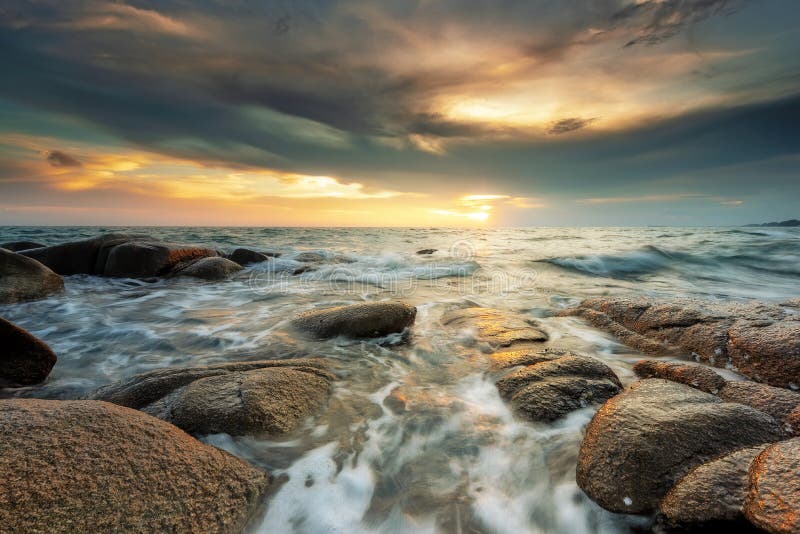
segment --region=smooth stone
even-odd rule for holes
[[[2,349],[0,353],[0,387],[30,386],[43,382],[51,371],[57,360],[57,356],[48,345],[25,330],[0,317],[0,345]]]
[[[599,409],[588,426],[579,452],[576,481],[590,498],[609,511],[621,513],[652,513],[673,485],[691,469],[712,459],[734,450],[780,440],[784,432],[773,418],[748,406],[724,402],[718,397],[681,384],[660,379],[644,379],[626,388],[624,392],[610,399]]]
[[[335,307],[301,313],[291,323],[297,329],[320,339],[342,336],[354,338],[382,337],[394,333],[400,333],[413,324],[416,316],[416,308],[407,304],[398,302],[369,302]]]
[[[750,488],[744,506],[744,514],[753,524],[773,534],[792,534],[800,532],[800,463],[800,437],[770,445],[752,463],[749,474]]]
[[[228,259],[242,266],[244,266],[255,263],[259,263],[270,260],[270,256],[266,254],[248,249],[244,248],[236,248],[228,257]]]
[[[37,248],[41,248],[47,246],[38,242],[26,241],[12,241],[0,244],[0,248],[6,249],[10,251],[17,252],[30,249]]]
[[[103,400],[142,411],[174,424],[186,431],[201,434],[224,433],[235,435],[261,434],[278,435],[294,430],[308,417],[319,411],[329,399],[335,377],[326,368],[325,362],[318,359],[289,359],[228,363],[202,367],[161,369],[138,375],[125,381],[101,387],[90,397],[95,400]]]
[[[3,532],[199,532],[234,533],[243,531],[258,508],[269,484],[269,475],[216,448],[203,444],[172,425],[137,411],[103,402],[15,399],[0,401],[0,517]]]
[[[101,255],[101,250],[136,239],[152,239],[147,236],[138,235],[118,234],[111,233],[102,235],[89,239],[22,251],[23,255],[30,257],[44,264],[58,274],[63,275],[88,274],[102,274],[107,251],[102,260],[98,261]]]
[[[554,421],[576,410],[604,402],[615,395],[620,391],[619,385],[608,379],[595,379],[578,376],[557,376],[545,380],[532,382],[516,391],[510,398],[510,402],[516,413],[529,420],[539,422],[549,422]]]
[[[240,264],[228,259],[220,257],[208,257],[193,261],[182,267],[178,267],[174,273],[179,276],[186,276],[216,281],[225,279],[242,270],[243,268]]]
[[[634,365],[633,370],[636,375],[641,378],[662,378],[687,385],[708,393],[717,394],[727,382],[723,377],[710,368],[699,364],[676,362],[665,362],[657,360],[640,360]]]
[[[496,348],[503,348],[522,343],[537,343],[546,341],[550,338],[545,331],[540,328],[536,320],[511,312],[488,308],[476,307],[458,309],[447,313],[442,318],[442,322],[445,326],[475,331],[477,338],[479,342],[488,344]]]
[[[0,248],[0,304],[6,304],[38,299],[62,292],[64,288],[64,282],[62,278],[44,265],[34,259]]]
[[[103,276],[117,277],[144,278],[165,275],[181,263],[202,258],[216,257],[216,251],[209,249],[187,245],[175,245],[158,242],[133,241],[119,244],[110,249],[102,272]]]
[[[660,512],[673,525],[697,525],[708,523],[737,521],[743,518],[742,510],[749,487],[749,468],[754,459],[765,449],[767,444],[738,450],[696,467],[683,476],[669,491],[660,504]]]

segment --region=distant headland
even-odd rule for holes
[[[750,224],[744,226],[748,227],[800,227],[800,220],[796,219],[792,219],[779,222],[771,222],[759,224]]]

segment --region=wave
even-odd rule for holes
[[[651,245],[638,250],[618,255],[588,255],[573,257],[544,259],[539,262],[548,263],[563,268],[595,276],[618,278],[629,278],[657,272],[668,268],[676,261],[680,261],[675,255]]]

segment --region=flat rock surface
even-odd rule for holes
[[[630,386],[602,406],[589,424],[579,452],[577,475],[578,485],[596,502],[610,511],[624,513],[649,513],[656,510],[660,501],[672,486],[691,469],[716,457],[738,449],[776,441],[783,436],[782,428],[769,416],[746,405],[724,402],[715,396],[681,384],[659,379],[644,379]]]
[[[258,507],[269,482],[268,474],[220,450],[201,443],[176,427],[137,411],[99,401],[55,401],[17,399],[0,401],[0,519],[1,530],[9,532],[241,532]]]
[[[394,333],[399,333],[412,325],[416,316],[416,308],[401,302],[368,302],[310,311],[299,314],[291,323],[295,328],[317,338],[330,338],[340,336],[359,338],[381,337]]]
[[[672,351],[695,355],[698,359],[720,367],[731,367],[754,380],[780,387],[800,388],[800,315],[786,306],[750,302],[746,303],[730,302],[721,303],[688,299],[657,300],[644,298],[594,298],[583,301],[577,308],[563,313],[581,316],[597,327],[615,334],[624,342],[644,352],[657,353]]]
[[[223,433],[234,435],[257,434],[279,435],[295,429],[305,418],[318,412],[328,400],[335,377],[327,371],[324,361],[317,359],[290,359],[232,363],[182,369],[178,368],[157,370],[135,376],[126,381],[102,387],[93,394],[92,398],[138,409],[172,423],[186,431],[200,434]]]
[[[800,459],[800,438],[795,438],[772,445],[763,451],[753,462],[750,468],[750,490],[746,499],[744,509],[745,515],[755,525],[769,532],[777,534],[787,534],[800,532]]]
[[[442,323],[446,326],[475,331],[476,338],[479,342],[488,344],[495,348],[503,348],[522,343],[534,343],[547,341],[550,337],[538,324],[536,320],[511,312],[488,308],[476,307],[457,309],[442,316]]]
[[[0,371],[0,387],[9,386],[26,386],[33,385],[43,382],[49,374],[57,360],[57,356],[48,345],[25,330],[4,319],[0,318]]]
[[[42,298],[64,291],[63,279],[46,266],[35,260],[0,247],[0,304],[13,303]]]

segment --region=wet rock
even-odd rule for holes
[[[109,251],[102,273],[103,275],[113,277],[120,277],[143,278],[164,275],[181,263],[208,257],[216,257],[216,251],[204,248],[185,245],[175,245],[157,242],[133,241],[113,246]],[[204,272],[201,268],[199,272]]]
[[[113,234],[104,234],[90,239],[23,251],[24,255],[32,258],[42,263],[60,275],[89,274],[102,274],[103,267],[105,262],[103,260],[98,266],[98,259],[102,249],[140,238],[147,239],[148,237],[143,235]]]
[[[179,276],[187,276],[209,280],[223,280],[242,270],[242,266],[234,261],[219,257],[209,257],[189,262],[186,266],[178,267],[174,273]]]
[[[393,333],[398,333],[413,325],[416,315],[416,308],[400,302],[371,302],[355,304],[305,312],[298,315],[292,322],[293,327],[317,338],[330,338],[340,336],[356,338],[381,337]]]
[[[621,388],[618,378],[608,366],[594,358],[563,352],[556,358],[543,360],[515,370],[500,378],[496,384],[501,397],[510,402],[518,414],[532,421],[553,421],[572,411],[596,403],[601,403],[618,393]],[[547,357],[555,355],[552,351],[542,353]]]
[[[44,382],[58,359],[48,345],[25,330],[0,317],[0,380],[0,387],[11,386],[29,386]]]
[[[267,474],[216,448],[203,444],[171,425],[137,411],[97,401],[55,401],[17,399],[0,401],[0,519],[2,530],[12,532],[241,532],[257,508],[270,481]]]
[[[783,433],[779,425],[769,416],[748,406],[724,402],[718,397],[681,384],[660,379],[644,379],[630,386],[622,393],[612,398],[601,407],[588,426],[579,453],[576,480],[587,495],[607,510],[624,513],[649,513],[654,511],[669,489],[691,469],[716,457],[741,448],[777,441]]]
[[[790,413],[784,421],[784,425],[788,433],[795,436],[800,435],[800,405]]]
[[[791,412],[800,406],[800,394],[785,389],[748,381],[730,381],[719,391],[719,397],[728,402],[736,402],[750,406],[771,416],[778,422],[782,422],[790,433],[792,425],[789,420]]]
[[[545,331],[538,326],[538,322],[534,319],[510,312],[487,308],[473,307],[451,311],[442,317],[442,323],[446,326],[462,329],[475,330],[479,342],[488,344],[495,348],[509,347],[519,343],[534,343],[547,341],[549,337]]]
[[[563,313],[581,316],[596,326],[617,335],[624,342],[642,351],[656,353],[668,351],[692,354],[698,359],[720,367],[732,367],[754,380],[780,387],[800,387],[800,317],[784,306],[756,303],[718,303],[687,299],[678,299],[663,301],[644,298],[597,298],[585,300],[578,308]]]
[[[244,248],[236,248],[228,257],[228,259],[242,266],[245,266],[254,263],[259,263],[270,260],[270,255]],[[272,253],[271,257],[276,257],[276,254]]]
[[[762,445],[738,450],[692,469],[672,487],[660,505],[660,511],[668,522],[676,526],[687,526],[718,522],[731,522],[743,519],[742,510],[749,487],[749,469],[753,459],[764,450],[767,445]]]
[[[800,532],[800,468],[800,437],[769,446],[752,463],[749,474],[750,488],[744,506],[745,516],[755,525],[774,534],[786,534]]]
[[[314,263],[323,262],[326,260],[326,256],[320,253],[314,252],[304,252],[297,254],[294,258],[295,261],[306,263]]]
[[[46,247],[46,245],[37,242],[27,241],[13,241],[0,244],[0,248],[15,252],[36,248]]]
[[[138,409],[169,422],[189,432],[204,434],[223,433],[234,435],[257,434],[279,435],[295,429],[304,419],[320,410],[329,398],[334,378],[321,359],[290,359],[229,363],[202,367],[162,369],[138,375],[126,381],[105,386],[96,391],[91,398]]]
[[[548,349],[544,349],[533,347],[523,347],[517,348],[507,349],[490,354],[491,370],[496,370],[507,369],[524,365],[530,365],[559,358],[565,355],[563,351]]]
[[[12,303],[43,298],[52,294],[62,292],[64,288],[64,283],[61,277],[39,262],[31,258],[0,248],[0,304]]]
[[[708,367],[696,364],[677,362],[665,362],[657,360],[639,360],[632,369],[639,378],[661,378],[684,384],[709,393],[716,394],[727,383],[724,378]]]
[[[427,249],[422,249],[417,251],[416,254],[421,255],[430,255],[436,252],[438,250],[436,249],[429,248]]]

